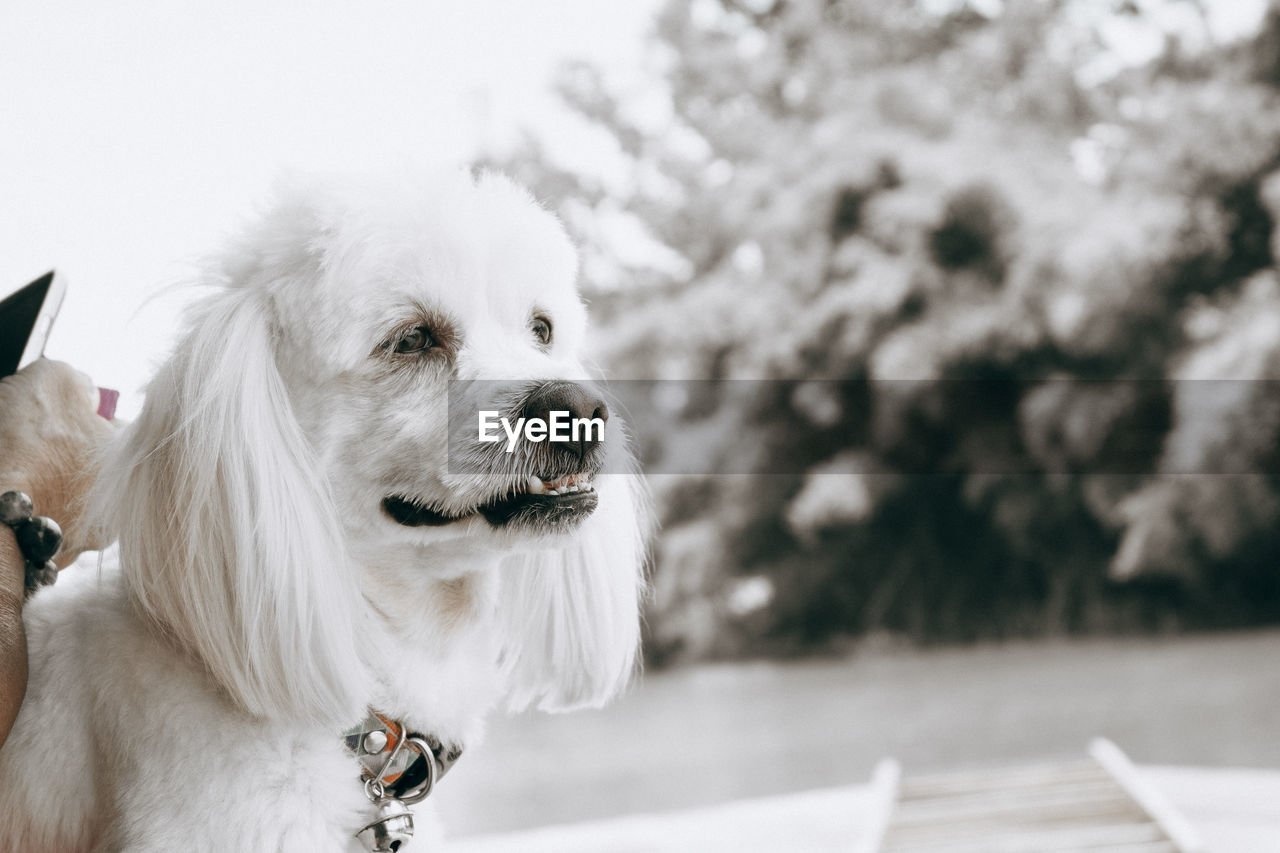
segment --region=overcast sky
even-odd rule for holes
[[[609,158],[597,138],[571,123],[548,89],[555,68],[566,59],[587,58],[621,79],[641,80],[643,45],[658,0],[569,0],[450,2],[436,0],[365,0],[361,3],[241,2],[2,0],[0,15],[0,291],[6,291],[55,266],[69,278],[69,291],[46,352],[88,371],[99,383],[122,390],[121,413],[135,415],[142,386],[170,344],[184,293],[153,294],[189,275],[192,260],[211,249],[264,194],[282,167],[360,167],[381,160],[463,163],[482,145],[501,145],[523,125],[582,159]]]
[[[647,86],[644,44],[658,0],[364,0],[360,3],[221,0],[0,0],[0,293],[57,266],[70,281],[69,293],[46,353],[72,362],[103,384],[123,391],[121,414],[136,414],[142,385],[169,347],[186,293],[165,288],[189,278],[193,263],[251,210],[283,168],[360,167],[379,160],[465,163],[481,146],[498,147],[526,126],[580,166],[607,170],[611,151],[600,135],[586,132],[550,95],[549,83],[559,63],[587,58],[634,93]],[[1164,43],[1160,31],[1116,18],[1103,35],[1125,62],[1143,61]],[[1255,26],[1265,0],[1224,0],[1209,5],[1218,37],[1230,37]],[[1144,5],[1167,9],[1167,28],[1195,32],[1188,4],[1144,0]],[[1081,13],[1097,15],[1089,0],[1080,0]]]

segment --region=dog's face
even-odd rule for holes
[[[127,433],[95,500],[101,525],[119,536],[124,572],[138,605],[199,658],[235,701],[252,711],[329,719],[369,701],[368,684],[389,677],[370,637],[422,656],[461,620],[492,634],[494,655],[474,667],[501,669],[512,706],[562,707],[603,702],[626,682],[635,656],[644,528],[638,481],[628,471],[621,424],[588,380],[581,356],[587,316],[576,290],[577,258],[559,223],[504,178],[451,175],[421,181],[392,177],[312,180],[284,188],[274,206],[216,260],[214,293],[193,311],[187,335],[150,385],[143,413]],[[566,443],[481,441],[479,411],[514,420],[565,411],[603,428]],[[431,604],[445,581],[484,572],[486,597],[442,616]]]
[[[454,554],[465,549],[530,547],[572,532],[596,510],[602,497],[593,479],[622,444],[619,426],[580,361],[587,316],[576,289],[577,255],[559,223],[519,188],[502,178],[486,177],[474,184],[450,177],[410,192],[339,191],[287,225],[304,228],[306,251],[270,274],[271,305],[282,336],[277,358],[300,421],[326,472],[354,553],[410,561],[422,549]],[[601,432],[584,431],[573,442],[517,442],[479,440],[478,413],[491,410],[510,424],[560,411],[603,422]]]
[[[337,193],[317,210],[314,198],[298,225],[310,233],[303,254],[288,261],[286,274],[273,273],[271,305],[282,336],[277,358],[301,422],[323,465],[355,554],[410,558],[420,548],[530,547],[530,540],[570,533],[595,510],[600,498],[592,480],[622,437],[579,359],[587,318],[576,288],[577,256],[557,220],[506,179],[489,177],[474,184],[450,177],[408,193]],[[510,423],[559,411],[604,421],[604,434],[570,443],[535,442],[480,442],[478,412],[495,411]]]

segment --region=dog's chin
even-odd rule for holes
[[[597,508],[599,499],[587,476],[572,475],[552,482],[532,477],[524,487],[495,497],[470,509],[451,511],[435,508],[425,500],[399,495],[388,496],[382,500],[382,511],[396,523],[406,527],[442,527],[480,517],[492,527],[510,531],[545,533],[563,532],[574,528]]]

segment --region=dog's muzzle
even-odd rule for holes
[[[596,509],[599,501],[592,479],[603,467],[604,443],[602,434],[585,430],[569,441],[531,443],[523,445],[518,455],[502,454],[500,450],[493,451],[494,466],[485,472],[501,475],[501,467],[515,466],[538,473],[526,476],[518,486],[468,511],[453,514],[435,509],[424,502],[405,496],[389,496],[381,503],[387,515],[399,524],[410,527],[443,526],[478,515],[495,527],[550,532],[570,529]],[[608,407],[601,397],[579,383],[554,381],[534,385],[513,408],[514,419],[549,421],[553,412],[567,412],[572,419],[596,420],[606,424],[609,417]]]

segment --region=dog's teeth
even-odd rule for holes
[[[535,494],[564,495],[574,493],[588,491],[594,491],[594,487],[587,475],[583,474],[572,474],[552,480],[544,480],[533,477],[528,478],[528,493]]]

